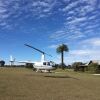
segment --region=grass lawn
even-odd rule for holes
[[[68,71],[60,73],[60,71],[59,71],[55,73],[37,73],[32,71],[32,70],[24,68],[0,68],[0,100],[100,100],[100,76],[95,76],[88,74],[80,73],[76,73],[72,71]]]

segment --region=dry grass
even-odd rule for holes
[[[100,76],[95,76],[87,74],[70,72],[69,71],[62,73],[36,73],[29,69],[21,68],[0,68],[0,100],[100,100]]]

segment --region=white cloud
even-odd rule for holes
[[[92,34],[93,33],[93,29],[87,29],[83,32],[85,32],[85,34]]]
[[[82,1],[86,1],[89,5],[94,6],[96,5],[97,1],[98,0],[84,0]]]
[[[86,62],[92,60],[100,60],[100,38],[98,37],[96,37],[94,38],[85,39],[85,40],[79,42],[75,42],[75,44],[73,42],[72,45],[69,45],[73,47],[74,45],[76,45],[74,46],[78,48],[69,49],[69,52],[65,54],[65,60],[64,60],[66,64],[71,64],[73,62],[79,61]],[[68,42],[67,43],[68,45]]]
[[[76,50],[70,50],[68,54],[66,52],[65,59],[64,60],[67,65],[70,64],[72,64],[74,62],[80,62],[78,61],[82,62],[86,62],[85,63],[90,61],[91,60],[100,60],[100,56],[98,55],[100,55],[100,51],[98,50],[84,49],[80,49]]]
[[[71,40],[81,38],[85,37],[85,35],[81,33],[76,32],[78,33],[70,35],[67,37],[70,41],[71,38]]]
[[[19,19],[20,21],[24,19],[24,18],[19,17],[24,13],[22,12],[30,12],[27,16],[27,13],[24,17],[28,19],[31,15],[31,17],[39,19],[40,18],[44,18],[48,17],[52,14],[56,13],[56,11],[60,8],[62,12],[62,16],[64,14],[66,16],[65,20],[65,24],[63,25],[66,25],[61,27],[68,27],[70,26],[70,28],[74,26],[73,24],[76,24],[82,26],[82,27],[85,26],[85,23],[89,23],[89,25],[87,25],[87,28],[91,27],[92,29],[93,27],[93,25],[91,25],[92,21],[90,22],[87,21],[94,19],[95,20],[97,16],[96,14],[100,12],[95,12],[94,9],[95,11],[95,7],[97,0],[92,0],[94,1],[88,0],[79,0],[75,1],[67,0],[63,0],[64,3],[65,1],[65,6],[61,1],[55,0],[28,0],[30,1],[24,0],[23,2],[19,0],[6,0],[8,1],[1,0],[0,3],[0,22],[1,20],[5,22],[6,22],[7,25],[9,21],[10,23],[12,18]],[[61,39],[66,37],[72,30],[70,29],[67,28],[67,30],[71,30],[69,32],[65,30],[64,31],[66,34],[59,35],[57,34],[61,34],[55,32],[56,36],[54,35],[56,38]],[[90,16],[92,17],[84,16],[82,15],[86,15],[88,13],[92,13],[94,12],[96,13],[93,15]],[[77,29],[79,29],[77,26],[76,29],[73,29],[74,32],[76,32]],[[82,31],[80,29],[78,33]],[[79,4],[81,6],[76,6]],[[83,35],[81,34],[79,37],[80,37]],[[63,31],[62,28],[61,29],[61,31]],[[20,4],[22,3],[23,5]],[[84,4],[85,2],[85,6]],[[12,26],[14,26],[13,24]],[[59,29],[58,31],[60,31]],[[62,5],[64,6],[61,6]]]
[[[51,39],[60,39],[65,37],[66,36],[66,32],[62,30],[58,31],[57,31],[50,36]]]
[[[100,25],[99,24],[99,20],[96,18],[99,16],[99,12],[94,10],[97,8],[95,7],[97,2],[97,0],[93,0],[93,2],[90,0],[77,0],[79,1],[75,1],[71,3],[65,4],[68,5],[63,8],[62,7],[62,11],[66,12],[64,14],[66,15],[66,19],[63,27],[64,27],[67,29],[65,30],[64,31],[66,34],[67,35],[58,35],[57,39],[59,40],[61,39],[65,39],[66,36],[67,39],[65,40],[72,39],[76,39],[83,38],[87,36],[88,33],[89,36],[93,35],[95,30],[93,29],[97,28],[98,29]],[[63,30],[63,28],[62,28],[57,31],[61,31],[59,30],[63,31]],[[87,15],[90,13],[91,15],[91,17]],[[81,6],[76,6],[79,4]]]
[[[92,59],[93,60],[97,59],[95,60],[100,59],[100,55],[99,57],[100,53],[100,50],[99,52],[100,46],[100,38],[94,37],[96,38],[91,38],[90,40],[90,38],[82,41],[76,45],[80,46],[79,47],[79,48],[75,50],[72,50],[68,53],[73,57],[74,55],[77,59],[78,57],[83,60],[85,59],[90,60]]]
[[[51,48],[56,49],[58,45],[56,44],[52,44],[54,45],[51,45],[47,48]]]
[[[47,17],[51,15],[52,11],[52,10],[55,6],[56,4],[56,0],[52,0],[44,1],[46,0],[42,1],[38,0],[39,1],[33,1],[33,3],[31,9],[34,15],[35,15],[39,18],[41,18],[41,16],[43,17]],[[44,16],[42,16],[42,15],[43,15]]]
[[[6,22],[2,22],[1,21],[0,26],[6,26],[8,24]]]
[[[76,5],[80,2],[78,1],[74,1],[76,2],[73,2],[68,5],[61,10],[65,12],[67,11],[76,6],[78,6]]]
[[[95,19],[97,16],[98,15],[94,15],[92,16],[91,16],[87,19],[91,20]]]
[[[70,20],[74,19],[72,18],[74,17],[70,16],[66,18],[67,21]]]
[[[82,41],[81,44],[86,44],[90,45],[95,46],[95,47],[100,46],[100,38],[99,37],[97,38],[90,38]]]
[[[93,43],[93,45],[98,46],[100,46],[100,38],[99,40],[95,40]]]
[[[0,23],[2,26],[3,27],[7,27],[9,24],[11,24],[9,25],[13,27],[17,25],[11,25],[12,24],[16,24],[12,22],[12,19],[16,19],[22,21],[24,19],[28,19],[31,15],[31,17],[39,19],[40,18],[44,18],[50,16],[52,14],[52,10],[56,4],[56,0],[42,0],[44,1],[38,0],[37,1],[31,0],[27,1],[27,0],[22,1],[20,0],[11,0],[3,1],[5,0],[0,0]],[[20,17],[24,12],[25,14],[25,16],[22,16],[25,18]],[[4,26],[3,22],[7,22],[6,23]],[[28,12],[28,16],[27,14]]]
[[[88,5],[83,7],[81,6],[79,10],[81,16],[82,14],[83,16],[93,11],[95,9],[90,5]]]
[[[66,23],[71,24],[76,24],[87,20],[87,17],[81,17],[79,18],[75,18],[72,20]]]
[[[71,64],[74,62],[80,62],[78,61],[82,62],[86,62],[85,63],[90,61],[91,60],[100,60],[100,55],[99,57],[100,53],[99,50],[83,49],[79,49],[81,50],[71,50],[67,53],[65,54],[64,59],[65,64],[68,64],[66,65]],[[60,56],[59,54],[59,59],[55,59],[56,62],[59,63],[60,63]]]
[[[71,56],[72,55],[83,56],[84,56],[92,54],[94,51],[88,50],[72,50],[74,51],[70,51]]]
[[[83,50],[75,50],[71,51],[70,55],[71,53],[71,55],[76,57],[77,59],[78,57],[81,58],[84,62],[84,57],[89,60],[93,59],[91,60],[93,60],[97,59],[95,60],[100,59],[100,55],[99,57],[100,53],[99,50],[95,50],[87,49],[88,50],[85,49]]]
[[[5,8],[1,7],[0,8],[0,14],[3,13],[5,13],[7,10]]]
[[[33,2],[33,6],[41,6],[48,7],[49,6],[48,3],[41,1],[36,1],[38,2]]]
[[[50,38],[55,41],[56,40],[58,41],[56,42],[60,41],[64,42],[62,41],[68,41],[73,40],[71,41],[76,40],[82,38],[84,38],[86,36],[81,32],[80,28],[78,28],[73,25],[68,25],[70,26],[67,25],[66,24],[64,29],[61,29],[57,31],[50,35]]]
[[[84,29],[93,29],[94,28],[99,27],[99,24],[91,24],[93,25],[89,25]]]

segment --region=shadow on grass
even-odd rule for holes
[[[60,76],[52,75],[50,76],[49,74],[48,76],[44,76],[44,77],[55,78],[70,78],[78,80],[80,79],[69,76]]]
[[[65,75],[52,75],[51,73],[51,76],[49,72],[49,74],[47,73],[33,73],[31,74],[27,74],[27,76],[31,77],[29,76],[36,77],[40,77],[53,78],[64,78],[68,79],[69,78],[77,80],[81,80],[79,79],[71,76]]]

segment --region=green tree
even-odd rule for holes
[[[98,63],[93,63],[89,64],[88,68],[90,72],[94,73],[99,72],[99,67]]]
[[[61,61],[62,69],[64,69],[64,51],[67,52],[69,51],[69,49],[67,45],[63,44],[62,44],[58,46],[56,50],[56,52],[61,54]]]
[[[0,66],[3,67],[5,65],[5,61],[1,60],[0,62]]]
[[[72,65],[72,66],[74,69],[74,71],[79,71],[80,69],[80,65],[82,65],[82,62],[74,62]]]

